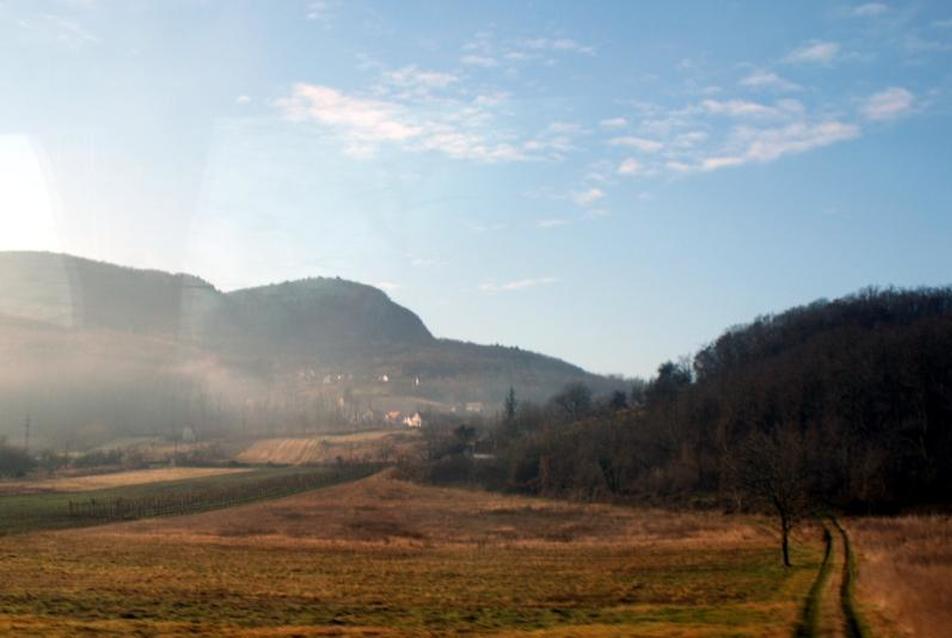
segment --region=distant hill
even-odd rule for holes
[[[30,252],[0,252],[0,347],[7,349],[6,375],[29,369],[36,386],[45,378],[55,387],[68,384],[80,396],[78,379],[65,379],[68,370],[76,370],[82,356],[93,362],[89,377],[102,380],[88,405],[102,403],[110,388],[106,379],[137,379],[143,386],[126,394],[147,394],[149,384],[164,383],[162,392],[183,394],[178,403],[211,402],[210,395],[218,395],[217,403],[293,404],[298,412],[337,409],[346,395],[351,416],[368,409],[384,409],[389,397],[401,397],[400,405],[453,406],[482,403],[482,409],[495,410],[511,384],[522,397],[543,399],[571,381],[584,381],[600,392],[616,387],[619,382],[594,375],[561,360],[515,348],[479,345],[435,338],[416,314],[394,302],[380,289],[337,278],[311,278],[225,293],[194,275],[128,268],[61,254]],[[6,429],[14,431],[20,413],[30,410],[23,392],[10,394],[0,378],[0,433],[5,418],[12,419]],[[117,421],[91,409],[85,420]],[[134,418],[134,405],[120,410],[124,419]],[[3,408],[11,401],[17,404],[4,417]]]
[[[433,344],[435,340],[420,318],[409,310],[395,303],[381,290],[365,285],[336,278],[312,278],[236,291],[226,295],[217,318],[231,330],[232,347],[240,349],[244,343],[254,350],[276,352],[282,356],[304,359],[317,357],[335,362],[347,362],[370,355],[377,349],[407,348]]]

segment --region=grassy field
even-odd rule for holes
[[[276,481],[302,474],[327,474],[327,484],[337,481],[335,469],[273,468],[257,468],[251,471],[200,473],[199,477],[144,483],[122,483],[114,487],[80,492],[45,492],[0,496],[0,536],[44,529],[53,529],[70,527],[98,522],[94,520],[79,520],[70,514],[70,503],[107,503],[122,499],[129,503],[138,499],[173,498],[177,495],[191,495],[197,499],[192,505],[193,509],[205,509],[217,506],[216,499],[226,492],[240,499],[244,491],[251,492],[259,485],[267,485],[273,488]],[[341,478],[355,477],[354,472],[347,471]],[[210,497],[203,505],[201,494],[209,493]],[[252,492],[246,500],[255,498]]]
[[[331,463],[339,457],[348,461],[392,461],[418,447],[422,441],[419,433],[408,429],[368,431],[351,434],[274,438],[258,440],[237,455],[237,460],[247,463],[261,464],[266,463],[285,464]]]
[[[363,480],[272,501],[194,515],[1,538],[0,631],[22,635],[312,635],[753,636],[790,635],[823,554],[818,530],[805,530],[795,545],[795,569],[780,568],[776,537],[762,519],[576,504],[414,485],[377,475]]]
[[[877,636],[917,636],[938,638],[950,635],[952,624],[952,517],[946,516],[908,516],[896,518],[870,518],[849,520],[844,523],[853,537],[859,559],[857,595],[865,618]]]
[[[36,492],[78,492],[160,482],[174,481],[245,472],[249,471],[248,468],[177,467],[176,467],[123,471],[77,476],[65,476],[46,479],[6,481],[0,483],[0,495]]]

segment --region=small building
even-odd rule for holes
[[[403,423],[408,427],[413,428],[421,428],[423,424],[423,420],[419,412],[415,412],[412,416],[409,416],[403,419]]]

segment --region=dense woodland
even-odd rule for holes
[[[952,288],[909,290],[867,290],[833,302],[821,301],[731,329],[691,358],[662,364],[652,380],[635,383],[630,393],[595,398],[585,385],[571,384],[544,405],[519,400],[516,387],[494,423],[455,423],[430,430],[429,462],[424,472],[432,481],[474,480],[497,488],[587,499],[623,499],[716,504],[746,508],[759,501],[791,515],[831,508],[859,511],[885,511],[949,503],[952,492]],[[492,454],[471,454],[491,448]]]

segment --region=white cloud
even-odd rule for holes
[[[621,175],[630,176],[636,175],[642,172],[643,168],[640,162],[633,158],[627,158],[617,167],[617,173]]]
[[[886,4],[879,2],[870,2],[854,7],[851,12],[851,15],[859,17],[872,17],[880,15],[884,13],[888,10],[888,6]]]
[[[323,22],[327,22],[337,12],[340,4],[338,0],[316,0],[309,3],[307,7],[306,19],[310,21]]]
[[[607,144],[614,146],[620,146],[629,148],[633,148],[646,153],[654,153],[660,151],[665,145],[659,141],[633,136],[624,136],[610,139]]]
[[[594,47],[581,44],[570,38],[548,38],[542,37],[529,39],[522,42],[524,48],[532,50],[539,50],[572,52],[589,55],[594,55],[595,52]]]
[[[605,197],[605,193],[601,189],[593,187],[587,190],[572,193],[572,200],[577,204],[581,206],[590,206]]]
[[[509,98],[509,94],[503,91],[497,91],[478,95],[473,101],[477,106],[490,107],[496,106],[503,103]]]
[[[737,99],[723,101],[719,100],[708,99],[703,101],[701,105],[707,112],[717,115],[724,115],[732,117],[772,117],[778,115],[778,110],[772,107],[756,102]]]
[[[543,229],[549,229],[567,225],[571,222],[564,218],[548,218],[536,221],[536,226]]]
[[[718,157],[714,157],[706,158],[702,161],[701,168],[706,171],[717,170],[717,169],[739,165],[745,163],[745,158],[738,156],[722,156]]]
[[[673,145],[679,148],[692,148],[704,142],[709,138],[709,134],[704,131],[690,131],[677,135],[674,140]]]
[[[814,123],[798,122],[783,127],[762,129],[742,127],[735,130],[730,146],[737,150],[708,157],[702,160],[700,168],[706,171],[753,162],[768,162],[785,155],[800,153],[858,137],[860,133],[858,126],[833,120]]]
[[[489,163],[526,160],[527,156],[519,147],[506,143],[489,143],[481,134],[465,132],[442,126],[419,141],[420,149],[441,152],[453,158],[475,160]]]
[[[560,134],[574,134],[582,131],[582,126],[574,122],[556,121],[551,123],[546,127],[546,132]]]
[[[623,128],[628,125],[628,121],[623,117],[615,117],[615,118],[602,119],[599,123],[600,126],[607,129],[614,129]]]
[[[404,88],[420,88],[425,89],[444,88],[451,84],[458,82],[458,77],[450,73],[422,70],[412,64],[398,69],[386,72],[384,76],[386,82],[394,86]]]
[[[861,110],[866,119],[879,121],[893,119],[910,110],[913,106],[915,99],[911,92],[901,87],[891,87],[869,97],[865,102]]]
[[[779,91],[796,91],[801,90],[801,86],[793,82],[782,77],[775,73],[761,70],[762,71],[754,71],[739,81],[741,85],[757,89],[769,89]]]
[[[805,44],[791,52],[786,56],[785,60],[790,63],[799,64],[828,64],[833,61],[839,52],[840,48],[839,44],[834,42],[820,41],[812,41]]]
[[[242,105],[247,104],[251,102],[251,98],[249,96],[245,95],[241,95],[236,98],[236,102],[237,104]]]
[[[677,160],[670,160],[665,163],[665,167],[670,170],[677,173],[683,173],[691,171],[693,167],[689,164],[685,162]]]
[[[492,68],[498,66],[498,61],[494,58],[486,55],[468,54],[462,57],[460,61],[465,65],[486,68]]]
[[[411,90],[408,103],[366,98],[347,94],[327,86],[300,83],[294,86],[291,96],[277,100],[275,104],[291,121],[306,121],[318,123],[337,133],[341,137],[345,154],[358,159],[375,156],[379,144],[388,143],[398,145],[405,150],[420,152],[436,151],[457,159],[465,159],[489,163],[526,160],[530,158],[518,141],[508,142],[509,133],[486,124],[492,118],[484,111],[484,107],[451,100],[445,102],[445,109],[434,115],[431,110],[412,108],[412,97],[423,97]],[[435,86],[453,81],[428,72],[422,76],[415,70],[397,75],[395,81],[424,82]]]
[[[291,97],[279,99],[276,103],[290,119],[298,121],[309,120],[340,129],[351,138],[367,142],[402,141],[421,135],[422,131],[420,127],[409,123],[400,116],[400,108],[393,103],[349,96],[331,87],[302,83],[294,85]]]
[[[486,293],[505,292],[517,291],[535,287],[550,285],[560,281],[554,277],[538,277],[536,278],[527,278],[498,284],[490,282],[480,284],[479,290]]]

